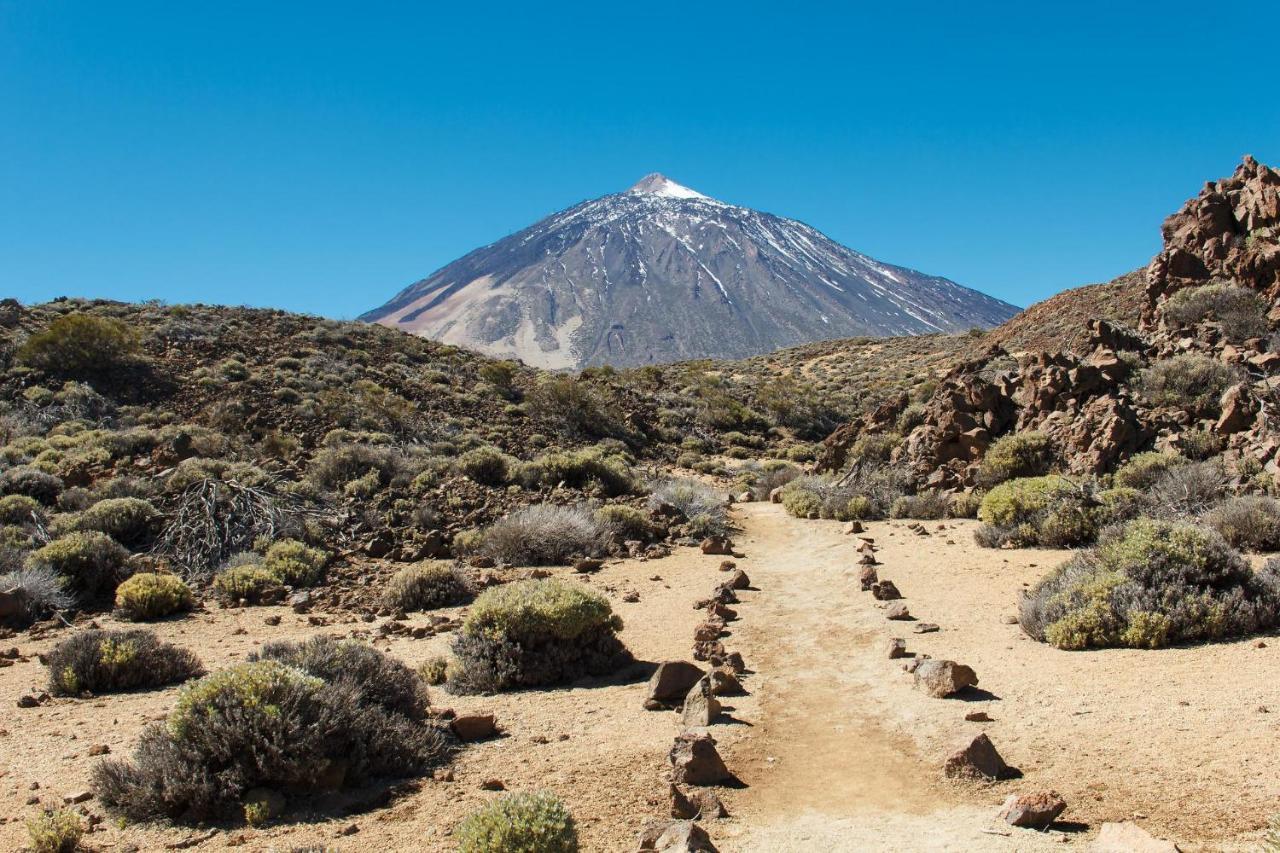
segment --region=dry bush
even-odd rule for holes
[[[1220,534],[1233,547],[1255,551],[1271,551],[1280,550],[1280,503],[1269,497],[1257,496],[1240,496],[1228,500],[1208,513],[1205,518],[1205,523]]]
[[[446,563],[425,562],[401,569],[391,579],[382,593],[382,603],[386,607],[407,612],[421,611],[460,604],[466,601],[470,594],[468,584],[458,569]]]
[[[31,553],[26,562],[29,568],[50,570],[62,578],[68,590],[91,597],[114,587],[122,574],[128,554],[127,550],[105,534],[94,531],[72,533],[55,540]]]
[[[565,564],[575,558],[603,555],[605,544],[605,530],[588,509],[581,506],[568,507],[550,504],[535,504],[515,511],[486,529],[478,546],[479,553],[510,564],[525,566]]]
[[[952,504],[952,498],[936,490],[931,490],[913,495],[900,497],[893,504],[890,511],[890,518],[934,520],[941,519],[948,517]]]
[[[1154,405],[1181,408],[1199,418],[1217,415],[1220,397],[1228,387],[1240,379],[1238,370],[1216,359],[1197,353],[1183,353],[1168,359],[1157,361],[1141,373],[1139,383],[1142,395]]]
[[[1272,564],[1257,574],[1216,532],[1181,522],[1138,519],[1103,536],[1097,548],[1076,555],[1035,585],[1021,602],[1020,622],[1030,636],[1065,649],[1114,647],[1157,648],[1169,645],[1244,636],[1274,627],[1280,619],[1280,574]]]
[[[681,520],[687,522],[691,535],[701,537],[727,534],[730,528],[727,513],[727,505],[724,497],[695,480],[673,478],[657,481],[650,485],[649,507],[656,512],[676,512]]]
[[[1202,286],[1181,289],[1172,294],[1161,307],[1160,312],[1166,321],[1182,326],[1196,326],[1208,321],[1215,321],[1220,325],[1224,336],[1229,341],[1238,343],[1250,338],[1266,336],[1268,329],[1266,315],[1271,306],[1258,292],[1236,285],[1217,282]]]
[[[616,635],[623,625],[604,597],[578,584],[554,579],[515,582],[486,590],[475,600],[453,646],[456,665],[450,672],[450,686],[458,692],[485,692],[568,682],[586,675],[605,675],[630,663],[632,658]]]
[[[204,669],[196,656],[186,649],[160,642],[154,632],[146,630],[107,631],[95,629],[81,632],[58,644],[46,655],[45,662],[50,674],[50,691],[56,695],[78,695],[84,692],[105,693],[155,687],[184,681],[201,674]]]
[[[0,494],[9,495],[25,495],[47,506],[54,506],[58,497],[65,487],[63,482],[59,477],[29,466],[16,466],[0,474]]]
[[[6,620],[16,627],[24,627],[55,612],[68,609],[75,604],[74,597],[65,589],[62,578],[50,567],[43,565],[15,567],[16,559],[4,559],[2,563],[13,567],[0,573],[0,590],[13,596],[13,611],[7,615]]]
[[[1168,469],[1147,489],[1144,504],[1144,514],[1168,520],[1198,518],[1218,504],[1226,496],[1227,478],[1221,464],[1212,461],[1176,466]]]

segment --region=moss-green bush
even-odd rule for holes
[[[585,675],[604,675],[629,662],[631,658],[615,635],[623,625],[604,597],[577,583],[548,578],[539,580],[520,581],[488,589],[475,599],[453,647],[458,666],[451,676],[451,684],[462,691],[482,691],[560,683]]]
[[[311,586],[321,580],[329,560],[329,554],[323,550],[310,547],[301,542],[289,538],[274,543],[268,548],[260,563],[261,567],[272,574],[281,583],[288,586]]]
[[[50,373],[74,377],[104,376],[133,359],[138,350],[138,337],[128,325],[117,319],[81,313],[71,313],[55,318],[47,329],[32,336],[20,347],[16,355],[19,363]]]
[[[190,611],[194,605],[194,597],[192,591],[182,579],[174,575],[143,572],[133,575],[125,580],[116,588],[115,605],[122,618],[138,621],[162,618],[176,613]]]
[[[1150,451],[1134,455],[1116,470],[1113,477],[1115,486],[1144,490],[1149,488],[1171,468],[1187,464],[1187,459],[1181,456],[1169,453]]]
[[[1266,315],[1272,305],[1258,293],[1248,288],[1222,282],[1217,282],[1206,285],[1181,289],[1173,293],[1161,307],[1160,313],[1166,321],[1183,326],[1195,326],[1209,321],[1218,322],[1226,340],[1238,343],[1250,338],[1265,336],[1268,330]]]
[[[113,589],[123,570],[129,552],[106,534],[94,531],[72,533],[51,542],[33,552],[27,559],[27,565],[33,568],[46,567],[63,578],[68,589],[87,596],[93,596],[109,588]]]
[[[595,489],[608,498],[635,492],[636,485],[634,475],[626,459],[620,455],[608,453],[597,446],[580,450],[549,452],[519,466],[513,476],[528,488],[553,488],[561,484],[577,489],[588,490]]]
[[[457,461],[458,470],[475,482],[491,486],[506,484],[516,460],[494,447],[479,447],[465,452]]]
[[[128,546],[140,546],[148,542],[155,533],[162,514],[148,501],[133,497],[121,497],[101,500],[79,513],[74,522],[76,529],[86,531],[99,531]]]
[[[59,495],[65,488],[64,482],[60,477],[32,466],[24,465],[8,469],[0,474],[0,495],[22,495],[30,497],[47,506],[54,505]]]
[[[560,799],[547,792],[521,792],[502,796],[467,817],[457,829],[459,853],[577,853],[579,845],[575,823],[571,814]]]
[[[1020,624],[1032,637],[1066,649],[1113,647],[1156,648],[1173,644],[1243,636],[1273,627],[1280,619],[1280,577],[1272,567],[1257,574],[1216,532],[1187,523],[1138,519],[1103,537],[1096,549],[1076,555],[1038,583],[1022,601]]]
[[[284,590],[281,582],[275,573],[257,564],[246,564],[229,567],[219,572],[213,579],[213,589],[222,601],[233,604],[242,601],[250,605],[278,601],[283,597]]]
[[[975,532],[976,542],[987,547],[1010,545],[1021,547],[1039,545],[1053,547],[1072,547],[1092,541],[1097,532],[1096,505],[1092,483],[1075,481],[1056,475],[1015,479],[1001,483],[985,494],[978,511],[978,518],[985,524]]]
[[[467,586],[457,570],[446,562],[424,562],[401,569],[391,578],[383,592],[382,601],[384,606],[408,612],[428,610],[463,603],[469,595]]]
[[[617,539],[621,541],[636,540],[643,542],[652,541],[660,532],[647,513],[635,507],[621,504],[613,504],[601,507],[594,512],[595,520]]]
[[[45,517],[45,512],[41,504],[32,497],[14,494],[0,498],[0,524],[6,525],[25,526],[37,521],[43,521]]]
[[[996,440],[988,449],[980,463],[977,478],[979,485],[988,488],[1012,479],[1042,476],[1048,473],[1054,461],[1055,453],[1051,440],[1043,433],[1031,431],[1006,435]]]
[[[30,853],[75,853],[80,847],[81,840],[86,831],[86,825],[81,815],[69,809],[60,808],[44,811],[26,821],[28,833]]]
[[[160,642],[154,632],[147,630],[106,631],[94,629],[81,632],[55,646],[44,658],[50,677],[50,691],[56,695],[78,695],[83,692],[102,693],[157,687],[187,680],[202,673],[200,661],[189,651],[170,644]]]
[[[1218,360],[1199,353],[1182,353],[1171,358],[1157,361],[1140,374],[1139,386],[1144,397],[1154,405],[1181,408],[1198,417],[1217,416],[1221,396],[1228,387],[1239,379],[1240,373],[1237,369]]]

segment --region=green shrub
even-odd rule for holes
[[[625,458],[615,454],[610,454],[597,447],[579,450],[550,452],[518,467],[515,476],[527,489],[554,488],[563,483],[567,487],[584,490],[595,489],[607,497],[614,497],[635,492],[636,483],[630,467]]]
[[[446,682],[449,664],[446,657],[438,655],[427,659],[418,667],[418,674],[427,685],[440,685]]]
[[[522,792],[505,795],[468,816],[458,828],[459,853],[577,853],[579,846],[575,823],[569,811],[558,798],[547,792]]]
[[[136,547],[146,544],[155,534],[161,515],[149,501],[133,497],[119,497],[99,501],[79,514],[75,521],[75,528],[84,531],[98,531],[106,534],[124,545]]]
[[[244,817],[245,796],[257,786],[305,792],[319,789],[363,785],[374,779],[413,776],[448,759],[455,741],[440,724],[406,716],[383,703],[387,696],[366,691],[381,686],[360,681],[383,670],[362,656],[322,649],[312,653],[287,651],[285,656],[337,665],[341,674],[331,681],[274,660],[249,661],[212,674],[184,688],[168,718],[145,729],[132,760],[107,760],[95,767],[92,784],[103,804],[133,821],[165,817],[197,822],[212,818]]]
[[[243,601],[251,605],[278,601],[283,598],[284,590],[279,578],[272,572],[255,563],[228,567],[217,574],[213,580],[213,587],[216,594],[225,602],[233,604]]]
[[[58,644],[46,655],[45,662],[50,674],[50,691],[56,695],[78,695],[86,691],[95,694],[156,687],[181,682],[201,674],[203,670],[199,660],[188,650],[159,641],[153,631],[144,630],[107,631],[94,629],[81,632]]]
[[[21,495],[29,497],[47,506],[54,505],[65,484],[59,477],[33,467],[24,465],[12,468],[0,474],[0,494],[9,495]]]
[[[935,490],[931,490],[913,495],[905,495],[894,501],[890,511],[890,518],[923,519],[941,519],[947,517],[951,504],[951,498]]]
[[[1217,416],[1219,401],[1224,391],[1239,379],[1239,370],[1211,357],[1197,353],[1183,353],[1168,359],[1157,361],[1140,374],[1139,385],[1143,396],[1154,405],[1181,408],[1196,417]]]
[[[122,618],[135,621],[147,621],[191,610],[194,605],[194,596],[186,583],[175,575],[143,572],[132,575],[116,588],[115,605]]]
[[[643,542],[650,542],[658,535],[659,531],[645,511],[627,505],[615,504],[601,507],[594,512],[594,519],[614,536],[618,541],[637,540]]]
[[[1181,326],[1196,326],[1207,321],[1219,322],[1226,340],[1238,343],[1250,338],[1265,336],[1268,330],[1266,315],[1272,305],[1258,293],[1245,287],[1218,282],[1202,286],[1181,289],[1172,294],[1161,307],[1160,312],[1165,320]]]
[[[810,488],[793,480],[781,493],[781,502],[785,510],[794,517],[803,519],[820,518],[823,510],[824,502],[817,490]]]
[[[1096,505],[1092,484],[1087,482],[1077,483],[1057,475],[1010,480],[997,485],[983,497],[977,516],[984,524],[975,534],[976,542],[985,547],[997,547],[1006,545],[1025,546],[1071,547],[1092,541],[1097,531],[1094,509]]]
[[[64,579],[67,589],[93,597],[107,588],[113,588],[123,569],[128,553],[125,549],[106,534],[94,531],[72,533],[53,541],[32,553],[28,558],[27,565],[33,568],[46,567]]]
[[[382,595],[382,604],[387,607],[408,612],[429,610],[463,603],[469,595],[468,587],[457,570],[447,563],[424,562],[401,569],[390,580]]]
[[[1146,503],[1144,494],[1136,488],[1117,486],[1098,492],[1096,496],[1098,505],[1095,511],[1095,518],[1099,529],[1112,524],[1122,523],[1131,520],[1141,514]]]
[[[851,446],[849,454],[850,458],[856,460],[865,460],[875,462],[887,462],[890,458],[894,449],[901,443],[902,439],[900,435],[895,433],[882,433],[861,435]]]
[[[26,822],[30,844],[30,853],[75,853],[86,830],[85,824],[81,816],[73,810],[59,808],[42,812]]]
[[[465,693],[562,683],[586,675],[607,675],[632,660],[615,634],[623,626],[604,597],[578,584],[550,578],[515,582],[486,590],[475,600],[453,646],[458,668],[451,675],[451,685]]]
[[[949,511],[950,516],[954,518],[976,518],[983,499],[985,495],[980,490],[970,492],[963,492],[952,495]]]
[[[36,522],[44,521],[45,513],[39,502],[30,496],[13,494],[0,498],[0,524],[24,526]]]
[[[1178,455],[1160,452],[1151,451],[1134,455],[1114,472],[1114,482],[1116,486],[1144,490],[1148,489],[1171,468],[1187,464],[1187,459]]]
[[[133,358],[138,349],[138,338],[126,324],[116,319],[79,313],[72,313],[56,318],[45,331],[35,334],[20,347],[16,355],[18,363],[50,373],[75,377],[104,376],[121,367]]]
[[[1205,523],[1220,534],[1232,547],[1255,551],[1271,551],[1280,550],[1280,503],[1268,497],[1256,496],[1243,496],[1230,499],[1210,512],[1205,519]]]
[[[329,560],[329,554],[322,550],[309,547],[301,542],[289,538],[274,543],[268,548],[261,562],[261,567],[272,574],[281,584],[297,587],[311,586],[320,581]]]
[[[485,530],[477,549],[482,554],[507,563],[524,566],[564,564],[575,558],[597,556],[604,552],[604,529],[588,509],[578,506],[569,507],[550,504],[535,504],[514,511]]]
[[[1024,597],[1019,620],[1030,636],[1065,649],[1115,647],[1156,648],[1179,643],[1214,640],[1247,635],[1273,627],[1280,619],[1280,575],[1272,566],[1257,574],[1216,532],[1181,522],[1138,519],[1103,537],[1096,549],[1075,556],[1042,580]]]
[[[306,475],[308,480],[323,489],[334,490],[373,471],[380,485],[386,486],[403,468],[404,460],[395,449],[383,446],[367,444],[339,444],[335,446],[327,446],[318,451],[307,467]]]
[[[515,460],[495,447],[479,447],[466,452],[458,460],[457,465],[460,472],[476,482],[484,485],[497,486],[506,484]]]
[[[599,392],[586,383],[566,376],[549,376],[541,380],[526,396],[526,409],[530,418],[548,429],[570,438],[591,438],[622,437],[626,432],[619,421],[610,413],[610,407]]]
[[[989,447],[980,463],[976,479],[979,485],[988,488],[1013,479],[1041,476],[1048,473],[1054,461],[1055,454],[1051,440],[1043,433],[1031,431],[1006,435],[998,439]]]

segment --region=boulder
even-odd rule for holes
[[[978,685],[978,678],[972,668],[949,660],[925,660],[914,671],[916,686],[922,688],[930,697],[941,698],[953,695],[966,687]]]
[[[580,558],[574,564],[574,570],[579,573],[593,573],[600,570],[603,565],[603,560],[596,558]]]
[[[742,695],[744,691],[735,671],[727,665],[717,667],[710,672],[709,676],[711,683],[712,694],[717,696],[726,695],[732,696],[737,695]]]
[[[944,773],[947,777],[984,780],[997,780],[1011,778],[1016,775],[1015,771],[1007,765],[985,733],[981,733],[964,746],[951,755],[944,763]]]
[[[1092,853],[1180,853],[1180,848],[1173,842],[1157,839],[1133,822],[1104,822],[1097,836],[1088,849]]]
[[[693,656],[696,661],[710,661],[714,659],[723,659],[726,655],[726,650],[723,644],[717,640],[711,641],[695,641],[693,648]]]
[[[889,638],[885,644],[888,659],[896,659],[908,657],[907,646],[905,639],[899,638]]]
[[[709,726],[717,719],[721,712],[721,704],[714,696],[710,678],[705,676],[691,688],[684,701],[682,709],[682,723],[686,729],[699,728]]]
[[[724,585],[734,590],[745,590],[750,588],[750,582],[746,573],[740,569],[736,569]]]
[[[863,591],[870,591],[879,582],[877,571],[871,564],[860,567],[858,575],[860,588]]]
[[[885,611],[886,618],[890,620],[900,621],[912,619],[909,609],[905,603],[901,601],[894,601],[889,604]]]
[[[451,729],[461,742],[471,742],[493,737],[497,732],[496,720],[494,714],[464,714],[456,717],[450,721]]]
[[[871,591],[873,596],[876,600],[887,601],[896,600],[902,598],[901,594],[894,583],[890,580],[881,580],[872,584]]]
[[[1054,791],[1040,791],[1034,793],[1008,796],[999,813],[999,817],[1011,826],[1041,830],[1047,829],[1067,807],[1065,800]]]
[[[724,632],[724,622],[717,618],[710,618],[696,626],[694,636],[695,642],[706,642],[718,639]]]
[[[703,554],[710,555],[722,555],[733,556],[731,540],[726,537],[720,536],[711,536],[704,539],[700,544],[700,548]]]
[[[660,821],[650,820],[642,831],[639,843],[639,850],[660,853],[718,853],[705,830],[691,821],[684,820],[672,821]]]
[[[669,761],[672,767],[672,779],[673,783],[701,786],[720,784],[732,778],[727,768],[716,749],[716,742],[708,733],[690,731],[678,735],[669,753]]]
[[[659,664],[649,680],[646,702],[654,702],[667,707],[674,707],[682,703],[689,691],[705,674],[703,669],[692,663],[684,661],[667,661]]]
[[[689,794],[689,799],[696,811],[695,818],[702,819],[719,819],[728,817],[728,812],[719,797],[712,790],[699,790]]]

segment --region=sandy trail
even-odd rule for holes
[[[740,562],[759,591],[744,593],[730,647],[741,649],[756,674],[749,679],[752,696],[735,701],[734,715],[754,724],[728,746],[729,763],[747,787],[730,798],[736,820],[715,838],[724,851],[802,851],[1015,850],[1062,849],[1062,838],[1018,832],[1016,837],[984,833],[984,829],[1008,832],[992,823],[993,808],[965,805],[957,789],[942,782],[936,764],[927,764],[910,738],[882,725],[863,673],[850,666],[851,660],[872,658],[880,633],[864,624],[869,603],[855,585],[850,541],[833,526],[795,521],[773,504],[749,504],[740,508],[744,532],[738,542],[748,557]]]

